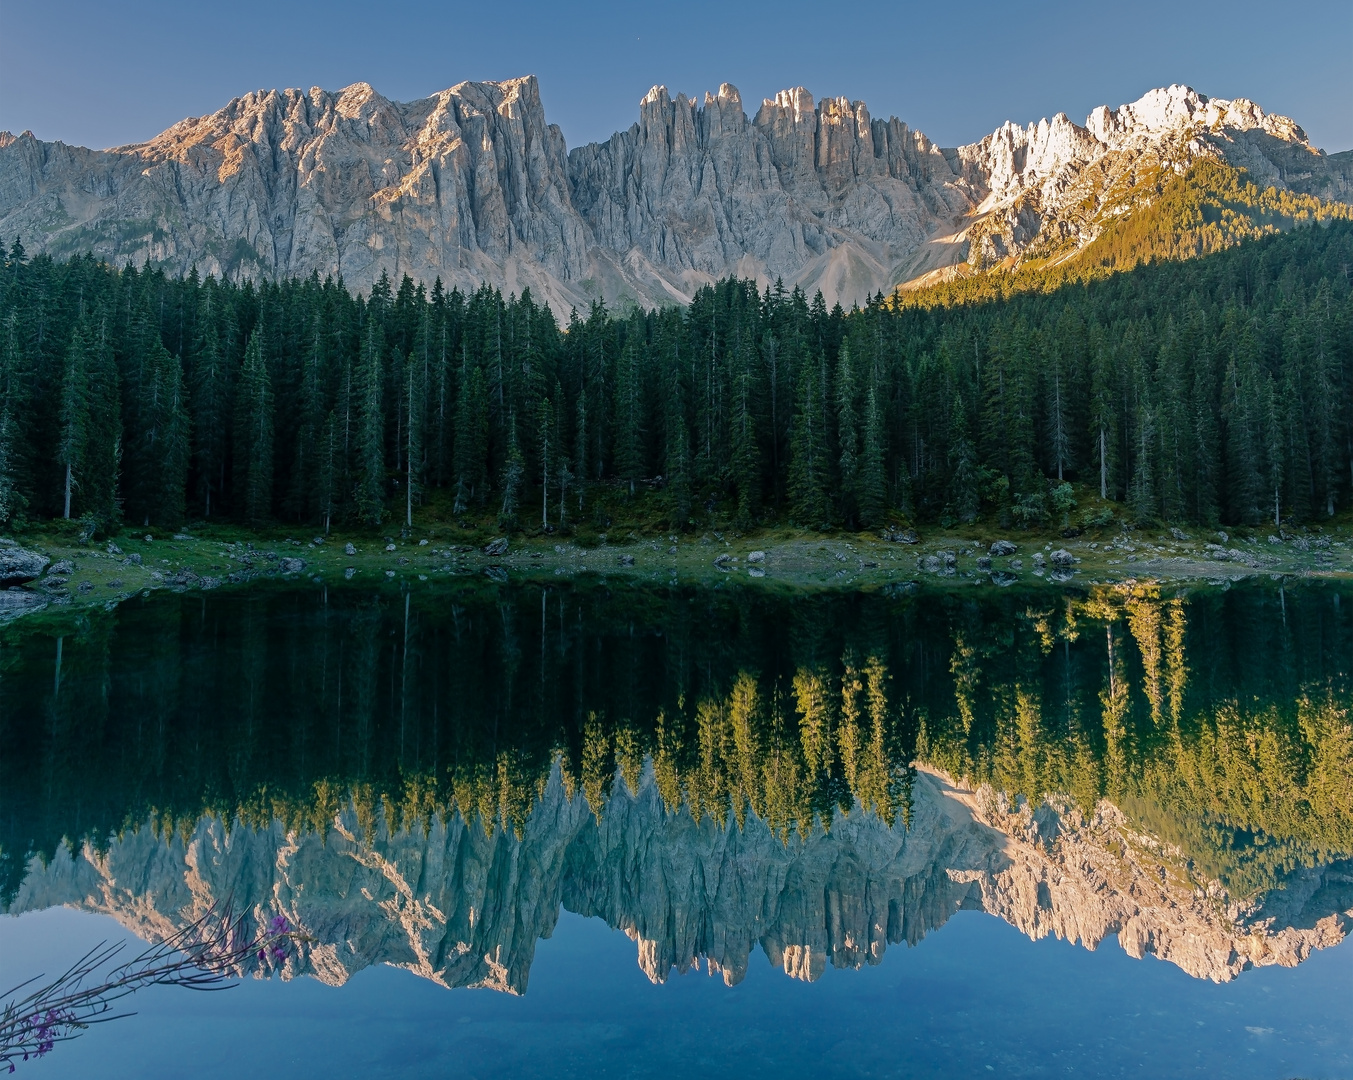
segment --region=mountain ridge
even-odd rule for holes
[[[362,82],[337,91],[261,90],[234,99],[215,113],[179,122],[146,142],[99,151],[0,132],[0,236],[20,236],[28,250],[61,256],[90,250],[99,257],[235,277],[334,275],[365,289],[384,273],[470,289],[485,281],[510,293],[529,288],[561,314],[597,299],[650,306],[687,300],[702,284],[731,275],[784,282],[848,305],[897,286],[951,277],[956,269],[1007,266],[1051,246],[1080,251],[1127,207],[1142,175],[1211,158],[1248,171],[1257,184],[1340,202],[1353,202],[1353,151],[1329,156],[1313,147],[1298,124],[1244,99],[1213,99],[1177,84],[1111,110],[1101,105],[1079,126],[1062,113],[1023,127],[1008,122],[976,143],[942,149],[897,118],[874,119],[863,101],[814,97],[802,86],[778,92],[749,117],[737,88],[727,83],[698,101],[656,85],[639,103],[639,120],[608,140],[568,149],[560,129],[547,121],[536,78],[527,76],[500,82],[463,82],[417,102],[395,103]]]
[[[1136,830],[1114,804],[1104,801],[1087,815],[1065,799],[1017,804],[985,785],[974,789],[932,770],[918,772],[912,822],[891,825],[859,809],[805,835],[782,838],[753,815],[744,826],[666,809],[649,765],[634,793],[618,785],[599,814],[579,794],[569,796],[556,766],[520,836],[455,816],[396,829],[380,814],[365,826],[353,806],[340,807],[323,831],[296,830],[275,819],[259,829],[207,816],[183,831],[130,828],[104,845],[62,846],[47,864],[34,857],[10,914],[63,905],[110,915],[145,939],[167,938],[189,922],[231,903],[261,926],[280,913],[306,937],[284,966],[284,978],[307,974],[337,986],[370,964],[392,964],[447,987],[470,986],[524,994],[537,941],[552,934],[561,908],[602,919],[635,941],[638,965],[654,983],[702,966],[732,986],[742,981],[757,948],[789,977],[814,982],[827,968],[855,969],[880,963],[889,945],[914,945],[960,910],[986,911],[1035,941],[1051,935],[1093,949],[1112,936],[1135,959],[1150,953],[1196,978],[1227,983],[1253,967],[1298,965],[1312,953],[1345,940],[1353,901],[1346,863],[1292,870],[1277,889],[1243,900],[1200,876],[1176,849]]]

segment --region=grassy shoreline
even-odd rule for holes
[[[21,588],[31,600],[15,605],[11,618],[54,605],[66,608],[109,607],[147,590],[237,588],[260,579],[300,579],[331,583],[430,583],[476,575],[503,583],[511,580],[602,579],[612,583],[717,586],[732,582],[765,589],[908,592],[919,589],[994,590],[1006,585],[1062,589],[1130,583],[1222,587],[1250,578],[1353,580],[1353,535],[1343,526],[1299,533],[1207,534],[1174,530],[1090,531],[1073,538],[1032,532],[1011,534],[976,528],[925,533],[911,544],[866,533],[818,533],[784,528],[744,534],[712,530],[697,536],[615,534],[576,538],[510,537],[503,552],[488,532],[452,525],[402,531],[402,536],[337,533],[327,537],[248,532],[228,527],[194,528],[178,533],[127,531],[111,539],[82,544],[72,530],[57,525],[11,537],[15,543],[48,556],[53,563],[44,577]],[[1075,559],[1070,578],[1054,581],[1052,553],[1063,549]],[[1016,545],[1013,555],[991,556],[989,547],[999,539]]]

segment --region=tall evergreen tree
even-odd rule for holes
[[[849,341],[842,343],[838,360],[836,387],[836,408],[839,449],[838,470],[841,508],[847,527],[853,527],[859,521],[859,430],[856,375],[852,361]]]
[[[9,523],[21,520],[29,504],[28,488],[32,465],[29,449],[28,427],[30,391],[30,374],[17,311],[11,310],[0,325],[0,446],[0,523]]]
[[[379,526],[385,514],[386,481],[385,462],[385,419],[382,406],[385,375],[382,359],[383,342],[374,318],[370,318],[366,329],[359,366],[354,378],[357,416],[356,441],[357,481],[355,503],[356,512],[361,522]]]
[[[63,518],[71,519],[77,485],[81,482],[90,423],[90,345],[86,340],[84,328],[77,325],[66,352],[64,373],[61,389],[60,419],[61,427],[59,458],[64,474],[63,501]]]
[[[235,457],[235,475],[238,503],[245,519],[252,524],[261,524],[271,518],[273,485],[274,404],[271,380],[262,347],[263,336],[256,328],[247,341],[241,375],[236,410]]]
[[[511,530],[517,526],[517,518],[520,502],[522,484],[525,478],[525,462],[518,439],[516,419],[515,414],[509,416],[507,452],[500,483],[502,498],[498,515],[499,527]]]
[[[799,376],[791,447],[789,492],[791,501],[791,515],[795,522],[806,527],[821,528],[828,524],[830,513],[827,493],[828,471],[828,454],[819,373],[812,364],[803,364]]]

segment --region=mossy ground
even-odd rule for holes
[[[271,578],[400,585],[485,575],[492,580],[605,579],[612,582],[717,586],[736,584],[780,590],[892,590],[913,582],[928,589],[996,589],[1000,583],[1051,588],[1084,587],[1130,581],[1220,586],[1252,576],[1353,579],[1353,522],[1337,519],[1320,528],[1217,531],[1123,526],[1111,503],[1091,511],[1076,536],[1057,529],[1009,531],[990,522],[921,531],[916,544],[882,540],[877,532],[816,531],[785,527],[740,530],[709,515],[708,528],[671,532],[656,498],[625,499],[617,495],[596,505],[584,524],[548,531],[540,527],[512,531],[506,554],[487,555],[484,546],[503,534],[488,514],[455,519],[440,504],[421,508],[413,527],[333,531],[327,536],[281,528],[250,531],[234,526],[197,523],[177,532],[127,529],[83,544],[75,522],[56,522],[12,536],[15,540],[73,568],[26,587],[61,608],[104,607],[150,589],[242,588],[252,581]],[[1065,547],[1078,560],[1070,583],[1055,583],[1035,556]],[[997,538],[1014,542],[1016,554],[990,560],[996,577],[978,563]],[[945,552],[955,555],[952,572],[938,572],[927,558]]]

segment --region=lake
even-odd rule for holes
[[[285,919],[284,948],[238,963],[239,984],[217,994],[159,985],[125,1000],[136,1015],[93,1027],[19,1069],[43,1076],[652,1076],[684,1070],[735,1076],[1353,1076],[1353,729],[1350,725],[1353,589],[1303,583],[1180,592],[1133,584],[1068,592],[1011,588],[975,596],[899,585],[867,595],[480,581],[408,589],[285,584],[138,598],[96,615],[45,614],[3,629],[0,660],[0,983],[53,974],[98,941],[158,941],[229,908],[252,933]]]

